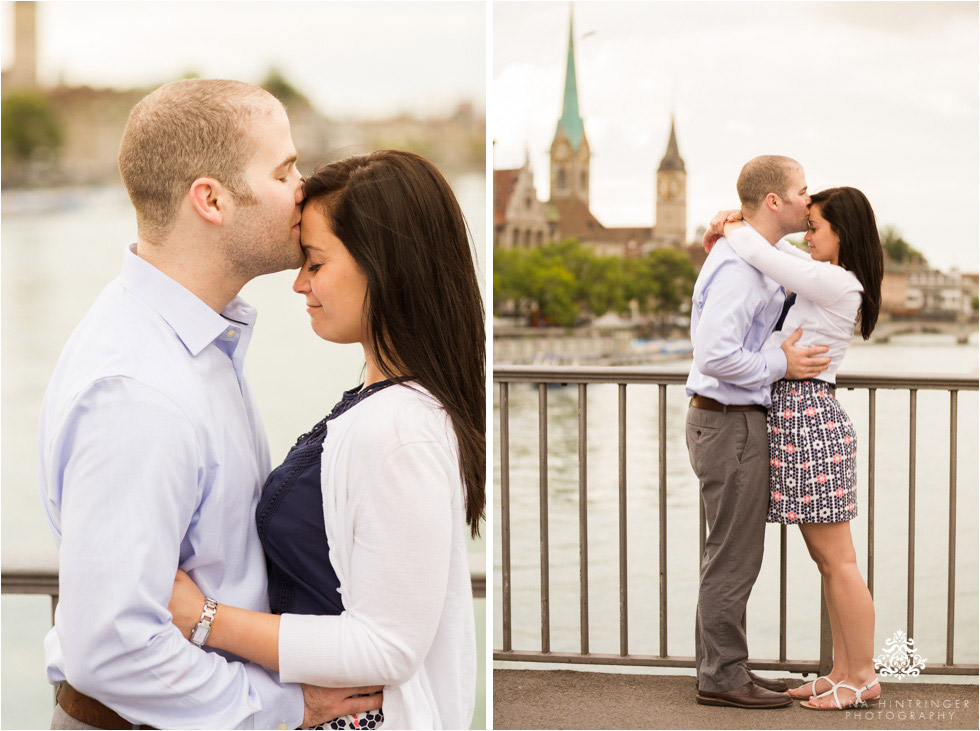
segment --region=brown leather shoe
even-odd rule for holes
[[[781,680],[774,680],[765,678],[758,675],[746,668],[751,681],[756,685],[771,691],[782,693],[785,693],[789,689],[787,684]]]
[[[783,693],[789,690],[788,686],[783,680],[772,680],[759,676],[747,668],[746,669],[751,681],[756,685],[775,692]],[[696,680],[696,687],[699,687],[697,679]]]
[[[699,690],[696,697],[697,704],[754,709],[779,708],[790,706],[794,702],[787,694],[774,692],[761,687],[751,682],[737,688],[724,692],[712,692]]]

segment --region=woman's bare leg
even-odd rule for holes
[[[831,625],[833,640],[833,668],[827,676],[835,683],[844,681],[847,676],[848,668],[848,661],[846,649],[844,645],[837,610],[831,599],[827,586],[827,580],[822,577],[825,598],[827,602]],[[803,692],[793,692],[798,689],[792,689],[788,692],[792,697],[806,700],[813,695],[818,695],[832,688],[826,680],[818,681],[808,681],[799,687]],[[817,559],[807,542],[808,550],[816,563]],[[806,543],[806,533],[802,534]]]
[[[835,670],[844,672],[843,683],[861,688],[875,677],[873,661],[874,651],[874,608],[871,596],[857,566],[849,522],[801,524],[800,527],[808,548],[822,575],[834,635],[835,657]],[[846,705],[854,700],[854,692],[841,688],[838,693],[841,703]],[[814,700],[814,706],[831,707],[835,704],[832,695]],[[880,688],[873,686],[864,696],[865,700],[880,695]],[[843,664],[839,664],[838,653],[842,653]],[[840,678],[834,677],[834,682],[840,682]]]

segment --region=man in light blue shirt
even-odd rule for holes
[[[695,653],[698,676],[697,703],[745,708],[776,708],[791,704],[785,683],[760,678],[747,668],[748,649],[741,619],[762,562],[765,524],[769,500],[769,460],[765,410],[771,405],[770,386],[775,380],[810,378],[826,368],[829,358],[815,357],[827,347],[796,348],[799,330],[779,348],[764,348],[782,310],[785,294],[782,287],[741,259],[723,237],[717,241],[700,272],[694,289],[691,325],[694,356],[686,391],[691,398],[686,435],[691,464],[699,479],[709,531],[702,560],[695,634]],[[745,224],[752,226],[773,244],[786,235],[806,229],[808,199],[802,167],[790,158],[764,155],[746,163],[737,184]]]
[[[168,604],[176,568],[186,569],[206,594],[254,611],[269,611],[264,557],[255,526],[254,511],[271,464],[264,428],[243,367],[257,313],[236,294],[254,276],[300,266],[299,228],[301,195],[296,155],[283,105],[260,88],[234,81],[186,80],[160,87],[131,112],[120,148],[120,172],[137,212],[138,241],[124,251],[122,275],[106,287],[68,341],[46,392],[40,420],[40,486],[43,505],[59,547],[60,601],[45,646],[48,679],[61,685],[52,728],[121,728],[144,724],[159,728],[296,728],[364,710],[365,700],[347,697],[367,689],[324,689],[281,683],[273,671],[192,645],[171,622]]]

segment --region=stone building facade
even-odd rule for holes
[[[493,182],[493,246],[504,248],[530,248],[539,247],[553,240],[554,227],[549,221],[547,204],[539,200],[535,186],[529,161],[526,157],[523,167],[515,169],[494,169]]]

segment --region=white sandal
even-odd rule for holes
[[[828,710],[841,710],[856,707],[864,707],[866,704],[862,697],[863,693],[868,691],[875,685],[879,683],[876,677],[871,681],[860,688],[845,684],[843,682],[834,684],[831,689],[815,697],[819,698],[832,693],[835,705],[826,707],[818,706],[810,704],[809,701],[801,702],[801,706],[808,709],[825,711]],[[853,701],[845,705],[840,702],[837,690],[842,687],[855,692],[855,697]]]
[[[793,695],[788,693],[793,699],[808,699],[810,697],[815,695],[816,684],[821,680],[827,680],[833,689],[834,683],[828,676],[820,676],[812,681],[808,681],[800,686],[790,689],[791,691],[806,687],[807,685],[811,685],[811,691],[814,691],[805,696]]]

